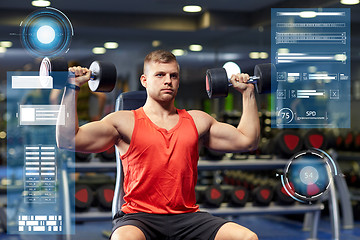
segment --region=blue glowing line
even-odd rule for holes
[[[48,9],[49,9],[59,12],[65,19],[66,17],[66,19],[69,24],[71,31],[71,36],[75,35],[74,34],[73,27],[70,20],[69,19],[64,13],[55,8],[49,7],[45,7]]]
[[[338,175],[337,168],[334,161],[331,156],[324,151],[320,149],[315,149],[323,153],[330,161],[333,166],[334,170],[334,174],[337,175]]]

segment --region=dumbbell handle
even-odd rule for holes
[[[248,79],[247,83],[251,83],[254,84],[256,90],[258,93],[258,88],[256,82],[257,84],[257,81],[261,78],[258,76],[250,76],[249,81]],[[230,82],[230,79],[228,79],[229,83],[228,86],[230,87],[234,85]]]
[[[96,75],[98,74],[95,74],[92,72],[91,71],[90,80],[96,80],[98,76]]]

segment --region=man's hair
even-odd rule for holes
[[[175,56],[175,55],[170,52],[166,50],[156,50],[151,52],[145,57],[144,62],[144,66],[143,70],[145,74],[145,65],[151,62],[164,63],[176,62],[177,64],[177,60]],[[179,70],[179,66],[178,64],[178,68]]]

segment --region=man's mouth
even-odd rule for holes
[[[170,92],[168,93],[172,92],[171,93],[175,91],[172,89],[162,89],[161,91],[166,92]]]

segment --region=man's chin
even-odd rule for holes
[[[166,93],[168,94],[163,94],[160,96],[160,100],[164,102],[166,102],[174,100],[175,96],[175,94],[170,94]]]

